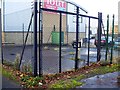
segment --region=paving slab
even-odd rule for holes
[[[2,90],[11,89],[9,88],[17,89],[17,90],[22,88],[19,84],[3,76],[2,77]]]

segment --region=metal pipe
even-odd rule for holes
[[[76,19],[76,49],[75,62],[75,70],[79,69],[78,68],[78,45],[79,33],[79,7],[77,7],[77,11],[76,14],[77,12]]]
[[[61,42],[62,40],[61,39],[62,27],[62,13],[60,13],[60,27],[59,25],[60,30],[59,39],[60,37],[59,46],[59,72],[60,74],[62,70],[61,69],[61,49],[62,45]]]
[[[34,0],[34,43],[33,47],[34,51],[34,62],[33,60],[34,64],[34,76],[37,76],[37,0]]]

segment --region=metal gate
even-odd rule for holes
[[[39,71],[39,75],[43,75],[43,69],[45,74],[45,70],[48,70],[49,72],[56,73],[60,73],[67,70],[69,68],[65,69],[63,66],[63,63],[65,67],[66,67],[71,65],[70,69],[73,69],[73,67],[76,71],[79,67],[79,57],[80,41],[79,39],[81,34],[80,33],[80,26],[79,22],[81,22],[79,18],[81,17],[83,18],[87,18],[88,22],[87,25],[88,23],[88,51],[87,64],[83,64],[85,65],[89,65],[90,60],[89,60],[90,42],[90,28],[92,19],[93,19],[97,20],[98,24],[97,33],[98,40],[97,55],[97,62],[100,61],[100,52],[101,50],[100,45],[102,29],[102,13],[98,13],[98,17],[90,16],[82,14],[80,14],[80,8],[77,4],[67,1],[66,2],[71,4],[76,7],[76,12],[70,12],[58,10],[49,9],[41,7],[43,2],[40,0],[39,5],[39,10],[37,6],[38,4],[37,0],[34,0],[34,9],[28,26],[28,30],[26,34],[25,41],[23,38],[23,47],[21,52],[19,68],[19,70],[22,64],[23,56],[24,55],[28,37],[30,32],[31,24],[33,23],[34,26],[33,33],[31,32],[33,36],[33,51],[32,49],[33,56],[32,60],[33,62],[34,76],[37,76]],[[68,30],[69,26],[64,27],[64,24],[63,24],[65,20],[64,15],[70,15],[76,18],[75,19],[74,23],[75,23],[74,29],[75,27],[75,32],[73,33],[68,33]],[[57,13],[57,17],[56,18],[53,13],[53,16],[50,21],[49,19],[49,24],[51,24],[52,21],[56,20],[56,23],[51,27],[44,26],[43,22],[44,22],[48,23],[48,20],[44,20],[42,19],[43,15],[43,12],[56,13]],[[68,60],[66,61],[68,62],[64,63],[65,60],[69,58],[70,57],[74,58],[74,61],[70,61]],[[68,41],[72,38],[75,38],[71,40],[74,40],[73,46],[72,48],[71,42]],[[49,66],[52,68],[53,68],[57,69],[53,72],[53,69],[50,69]],[[50,33],[48,34],[44,33],[47,31]],[[52,28],[51,32],[48,31]],[[47,13],[46,16],[49,16]],[[66,41],[66,45],[65,43],[64,41]],[[65,48],[63,47],[67,47],[67,49]],[[48,43],[52,43],[53,44],[50,44]],[[65,32],[62,31],[66,30],[65,31]],[[49,44],[49,46],[48,48],[48,44]],[[48,60],[48,62],[45,61]],[[47,35],[47,40],[46,38]],[[53,45],[56,44],[58,45]],[[65,52],[68,51],[67,53]],[[30,55],[32,55],[31,53]],[[23,36],[24,38],[24,35]],[[53,62],[55,63],[52,63]],[[57,67],[54,67],[55,66]],[[64,69],[66,70],[63,70]]]
[[[39,39],[39,73],[41,76],[42,72],[42,64],[43,60],[42,55],[43,51],[42,53],[43,39],[43,31],[44,33],[42,22],[41,15],[42,17],[42,12],[45,11],[54,12],[59,14],[59,34],[60,32],[59,39],[59,73],[60,73],[63,71],[61,70],[62,66],[62,62],[61,64],[62,60],[61,62],[62,56],[61,52],[62,50],[62,24],[62,14],[66,14],[66,15],[68,14],[76,16],[76,37],[75,44],[76,42],[75,51],[76,51],[75,54],[75,65],[74,67],[76,71],[78,68],[78,58],[79,60],[78,56],[79,40],[79,16],[88,18],[89,19],[88,32],[88,56],[87,65],[89,65],[89,52],[90,42],[89,44],[90,36],[90,20],[93,19],[98,19],[98,33],[97,31],[98,35],[97,34],[98,38],[98,42],[97,55],[97,61],[100,61],[100,49],[101,51],[100,45],[101,37],[100,39],[102,31],[101,25],[102,23],[102,13],[98,13],[98,17],[89,16],[85,15],[79,14],[79,8],[81,8],[77,5],[73,3],[69,2],[67,3],[72,3],[70,4],[75,5],[77,10],[76,9],[76,13],[62,11],[58,10],[54,10],[50,9],[42,8],[42,2],[39,2],[39,9],[40,7],[39,12],[39,36],[40,34]],[[36,46],[37,48],[37,36],[36,38],[37,34],[36,32],[37,30],[37,2],[34,2],[34,61],[35,59],[34,64],[34,75],[37,75],[37,50]]]

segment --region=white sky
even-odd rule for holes
[[[74,2],[75,2],[87,10],[89,15],[96,16],[98,16],[98,12],[102,12],[103,14],[103,19],[106,20],[108,14],[109,14],[111,18],[114,13],[115,15],[115,24],[119,23],[118,22],[118,3],[120,0],[70,0]]]
[[[108,13],[110,16],[110,20],[112,20],[112,15],[115,14],[115,24],[118,24],[118,3],[120,0],[70,0],[74,2],[75,2],[84,8],[88,11],[88,15],[95,16],[97,17],[98,16],[98,12],[102,12],[103,16],[103,20],[106,21]],[[32,0],[21,0],[19,1],[29,2]],[[5,0],[7,1],[11,1],[15,2],[16,0]],[[18,1],[20,0],[17,0]]]
[[[114,13],[115,15],[116,20],[115,18],[116,23],[118,20],[117,21],[118,15],[118,1],[120,1],[120,0],[70,0],[74,2],[75,2],[87,10],[89,15],[96,16],[98,15],[98,12],[102,12],[103,14],[103,18],[107,19],[106,18],[107,14],[111,15],[111,17]],[[20,1],[21,1],[28,2],[32,0],[21,0]],[[16,0],[12,0],[11,1],[15,2]],[[6,0],[6,1],[10,1],[10,0]],[[19,0],[17,0],[17,1],[19,1]]]

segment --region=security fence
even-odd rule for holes
[[[3,34],[4,38],[3,43],[3,61],[16,62],[17,59],[18,61],[18,69],[21,70],[25,71],[25,66],[27,66],[27,68],[28,72],[30,67],[32,70],[31,72],[36,76],[37,74],[42,75],[40,74],[59,73],[73,69],[77,70],[77,69],[86,65],[90,65],[92,61],[93,62],[98,62],[104,57],[103,53],[101,58],[101,52],[102,54],[100,43],[101,45],[102,24],[102,13],[98,13],[98,17],[90,16],[85,13],[83,14],[80,13],[81,8],[77,5],[69,2],[68,3],[72,4],[75,8],[74,12],[49,9],[41,7],[41,3],[43,3],[44,2],[39,2],[39,8],[38,10],[35,5],[34,12],[31,8],[8,14],[5,15],[4,29]],[[97,37],[98,39],[98,46],[97,48],[94,44],[94,38]],[[91,49],[94,50],[94,56],[93,53],[91,58]],[[34,2],[36,6],[37,2]],[[91,27],[94,25],[94,28]],[[95,32],[90,32],[93,31]]]

